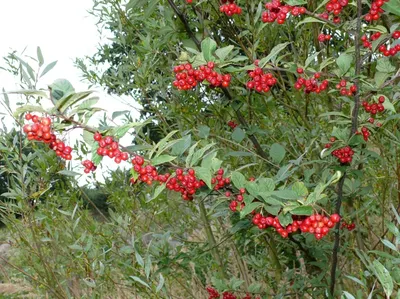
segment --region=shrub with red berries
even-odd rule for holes
[[[84,171],[85,173],[89,173],[94,171],[98,168],[95,165],[93,161],[89,160],[84,160],[81,164],[85,167]]]

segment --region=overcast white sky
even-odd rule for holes
[[[57,59],[58,62],[54,69],[42,78],[41,87],[52,83],[55,79],[62,78],[68,79],[77,91],[87,90],[87,83],[81,82],[80,71],[74,67],[73,62],[76,57],[94,54],[101,38],[96,26],[96,20],[88,12],[92,5],[92,0],[1,0],[0,5],[0,57],[4,56],[12,50],[22,51],[26,48],[25,54],[36,57],[36,46],[41,47],[46,64]],[[121,110],[131,110],[119,98],[108,96],[98,88],[101,101],[96,105],[110,112]],[[17,89],[15,79],[0,69],[0,89],[4,88],[9,91]],[[4,61],[0,61],[1,66]]]

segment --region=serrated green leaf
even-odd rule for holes
[[[214,146],[215,144],[216,143],[211,143],[209,144],[208,144],[202,148],[193,153],[191,160],[189,164],[189,166],[192,166],[197,164],[202,158],[206,152],[208,150]]]

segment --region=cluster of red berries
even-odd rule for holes
[[[261,18],[262,18],[262,22],[267,23],[272,23],[276,21],[279,24],[284,24],[287,17],[288,13],[290,13],[294,16],[302,15],[302,14],[306,13],[306,8],[302,7],[291,6],[287,5],[283,5],[280,0],[272,0],[272,1],[265,4],[266,11],[263,12]]]
[[[221,295],[219,293],[215,288],[211,287],[207,287],[206,289],[209,295],[208,299],[216,299],[220,298]],[[227,291],[226,291],[222,294],[222,299],[236,299],[239,298],[232,293]],[[242,299],[251,299],[253,298],[250,294],[246,294]],[[260,297],[255,297],[255,299],[260,299]]]
[[[385,102],[385,98],[384,96],[380,96],[378,99],[378,103],[368,103],[367,101],[363,101],[362,105],[364,108],[366,112],[370,113],[371,117],[373,117],[377,114],[379,113],[383,113],[385,110],[385,108],[383,104]]]
[[[214,176],[211,180],[211,184],[214,185],[214,190],[219,190],[223,188],[224,188],[224,186],[228,185],[231,183],[231,179],[228,177],[224,177],[224,169],[221,168],[217,170],[215,177]]]
[[[184,174],[184,170],[180,168],[175,170],[176,176],[170,178],[167,182],[166,187],[170,190],[181,193],[183,200],[193,200],[193,196],[200,187],[205,186],[205,182],[196,178],[194,169],[188,169]]]
[[[371,4],[370,11],[365,15],[364,19],[368,22],[372,22],[378,20],[379,20],[380,17],[383,12],[384,14],[384,10],[380,7],[388,0],[374,0]]]
[[[400,53],[400,44],[397,44],[393,47],[389,46],[391,45],[384,45],[386,44],[382,45],[378,48],[379,52],[380,52],[386,57],[391,56],[395,56],[399,51]]]
[[[354,230],[356,226],[355,223],[346,223],[346,221],[343,221],[341,225],[341,228],[347,228],[348,231],[350,231]]]
[[[318,79],[322,76],[318,72],[313,75],[313,78],[307,79],[303,77],[299,77],[296,82],[294,86],[295,89],[300,90],[304,88],[304,92],[307,93],[315,92],[317,94],[327,89],[329,84],[328,80],[323,80],[319,85]],[[303,69],[299,68],[297,71],[300,75],[304,72]],[[299,71],[299,70],[301,70],[300,74]]]
[[[231,79],[230,73],[224,75],[220,74],[214,70],[215,65],[214,62],[208,62],[207,65],[203,65],[198,68],[200,69],[193,68],[190,63],[183,64],[174,67],[174,71],[176,80],[173,83],[174,86],[180,90],[188,90],[194,88],[197,84],[202,82],[206,79],[212,87],[217,87],[221,86],[225,88],[229,86]]]
[[[254,215],[252,220],[253,224],[258,226],[261,229],[265,229],[270,226],[274,227],[279,234],[284,238],[287,238],[290,233],[293,233],[299,230],[304,233],[307,232],[315,235],[315,238],[319,240],[328,233],[330,229],[334,227],[335,223],[340,222],[340,216],[337,214],[333,214],[329,217],[318,214],[312,215],[303,219],[294,219],[292,223],[286,227],[282,227],[278,218],[269,216],[265,217],[258,213]]]
[[[247,72],[251,79],[246,85],[248,89],[253,89],[260,93],[263,92],[268,92],[272,86],[273,86],[277,83],[277,79],[270,73],[264,73],[264,72],[261,67],[257,67],[255,70]]]
[[[240,202],[240,210],[244,208],[245,207],[245,203],[243,202],[244,198],[244,196],[242,196],[246,193],[246,189],[244,188],[240,188],[238,194],[234,194],[234,200],[232,200],[229,206],[229,207],[232,212],[236,212],[239,205]],[[232,195],[230,191],[226,191],[225,194],[226,197],[230,198]]]
[[[380,38],[381,34],[380,32],[376,32],[372,34],[371,34],[369,38],[364,34],[361,38],[362,43],[363,41],[363,47],[366,48],[372,49],[372,42]]]
[[[87,174],[96,170],[97,167],[94,164],[91,160],[84,160],[81,164],[85,167],[84,172]]]
[[[138,175],[138,180],[139,180],[149,185],[151,185],[153,181],[158,181],[161,183],[166,183],[170,176],[170,174],[168,173],[164,175],[159,175],[156,168],[153,166],[149,164],[148,165],[144,165],[144,158],[138,155],[132,159],[133,169],[139,176]],[[132,184],[136,183],[136,179],[132,178],[130,180]]]
[[[342,12],[343,8],[347,6],[349,2],[348,0],[331,0],[324,6],[329,15],[329,13],[335,15],[333,16],[338,16]]]
[[[219,9],[221,11],[219,12],[225,13],[228,17],[232,16],[236,14],[239,15],[242,13],[242,9],[233,1],[235,0],[221,0],[222,3]]]
[[[336,141],[336,138],[335,137],[331,137],[329,141],[331,141],[325,145],[325,149],[326,148],[328,149],[332,147],[332,143]]]
[[[72,160],[72,154],[71,156],[72,149],[70,146],[66,146],[64,142],[56,138],[56,135],[52,132],[51,127],[51,119],[48,117],[41,117],[27,113],[24,118],[28,121],[32,120],[33,124],[25,124],[23,127],[23,132],[27,134],[28,140],[34,140],[43,142],[50,145],[49,146],[51,150],[55,151],[56,155],[66,160]]]
[[[227,124],[231,129],[235,129],[238,125],[237,123],[231,120],[230,121],[229,120]]]
[[[368,127],[367,129],[364,125],[361,129],[361,134],[363,135],[363,139],[366,141],[370,140],[369,139],[370,133],[368,129]],[[357,135],[357,133],[360,134],[360,132],[356,132]]]
[[[321,42],[323,42],[331,40],[331,35],[329,34],[324,34],[322,33],[318,35],[318,40]]]
[[[128,153],[124,152],[121,152],[119,148],[119,143],[111,136],[107,136],[103,137],[100,133],[96,132],[94,135],[94,140],[98,142],[99,147],[97,150],[97,154],[101,156],[107,156],[112,159],[114,159],[115,163],[119,164],[122,161],[127,161],[129,157]]]
[[[336,86],[337,89],[339,89],[341,95],[344,96],[350,96],[354,95],[357,91],[357,89],[356,85],[352,84],[348,89],[347,86],[347,81],[344,79],[342,79]]]
[[[354,152],[350,146],[347,146],[340,148],[333,151],[332,154],[333,156],[337,157],[339,162],[342,164],[349,164],[352,162],[352,158],[354,154]]]

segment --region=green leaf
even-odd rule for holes
[[[376,275],[386,294],[387,298],[390,298],[391,295],[394,287],[392,277],[391,278],[390,273],[378,260],[374,260],[372,264],[374,271]]]
[[[381,72],[377,71],[376,73],[375,71],[374,79],[376,87],[380,88],[379,87],[390,77],[390,75],[389,73]]]
[[[62,174],[62,175],[74,177],[74,176],[81,175],[80,173],[68,170],[62,170],[58,172],[58,174]]]
[[[160,272],[159,275],[160,277],[159,282],[156,289],[156,293],[157,293],[161,290],[163,286],[165,281],[163,276]]]
[[[41,77],[42,77],[46,74],[51,70],[52,70],[57,63],[57,61],[52,61],[54,62],[49,63],[42,72],[40,76]]]
[[[356,299],[353,295],[346,291],[343,291],[344,298],[347,299]]]
[[[391,73],[395,71],[396,69],[391,63],[390,59],[386,57],[382,57],[377,60],[377,63],[376,70],[380,72],[387,73]]]
[[[230,53],[234,48],[233,44],[228,46],[224,47],[216,50],[215,53],[218,58],[222,61],[226,60],[225,59]]]
[[[253,156],[254,156],[254,154],[250,152],[234,151],[230,152],[229,152],[225,155],[230,156],[237,157],[241,157],[248,156],[246,157]]]
[[[286,189],[282,189],[284,190],[277,190],[272,192],[271,194],[276,197],[282,199],[291,200],[295,200],[299,198],[298,194],[296,194],[296,192],[292,190]]]
[[[70,93],[66,94],[61,98],[59,98],[55,105],[57,109],[63,112],[68,108],[82,100],[88,97],[92,92],[90,91],[84,91],[86,92]],[[98,101],[97,99],[96,102]]]
[[[140,278],[136,276],[129,276],[130,278],[148,288],[150,288],[150,286]]]
[[[278,215],[278,218],[281,225],[285,227],[286,226],[292,223],[293,221],[291,214],[287,213],[288,214],[285,214],[282,213]]]
[[[383,105],[385,109],[386,110],[391,111],[395,113],[396,111],[394,105],[391,103],[390,99],[385,96],[384,96],[385,98],[385,102],[384,100]]]
[[[305,18],[301,21],[297,23],[296,27],[297,29],[300,25],[308,23],[324,23],[324,21],[317,19],[313,17],[307,17]]]
[[[260,178],[258,181],[258,183],[260,187],[260,192],[272,192],[275,188],[275,183],[273,179],[271,178]]]
[[[166,186],[166,184],[164,183],[156,187],[153,195],[149,201],[149,202],[155,199],[165,190]]]
[[[211,183],[212,175],[210,169],[202,167],[194,167],[194,168],[196,175],[197,178],[204,181],[208,187],[210,189],[214,188],[213,187]]]
[[[382,9],[386,12],[388,12],[398,16],[400,16],[400,0],[390,0],[389,2],[385,2],[382,7]]]
[[[304,197],[308,195],[308,190],[304,183],[302,182],[295,182],[292,186],[292,190],[300,197]]]
[[[15,112],[14,113],[14,117],[17,117],[26,112],[45,112],[45,111],[41,106],[25,105],[24,106],[17,108]]]
[[[241,128],[237,127],[236,127],[232,133],[232,138],[235,142],[240,143],[245,137],[245,133]]]
[[[291,214],[296,215],[312,215],[313,213],[313,208],[310,206],[299,206],[301,207],[297,207],[290,211]]]
[[[44,60],[42,52],[40,48],[41,47],[37,47],[37,56],[39,64],[39,68],[40,67],[44,64]]]
[[[267,56],[259,61],[259,67],[263,68],[269,61],[274,61],[277,55],[290,44],[289,42],[285,42],[277,45],[273,48]]]
[[[176,143],[174,144],[171,150],[171,154],[176,156],[180,156],[181,155],[190,147],[191,143],[191,135],[187,135],[182,138]]]
[[[207,37],[201,43],[201,49],[204,57],[206,61],[212,61],[213,55],[217,47],[217,43],[213,40],[211,38]]]
[[[257,208],[263,206],[263,203],[261,202],[253,202],[249,204],[246,204],[244,208],[240,211],[240,218],[243,218]]]
[[[269,152],[270,156],[274,162],[279,164],[284,158],[286,153],[286,152],[285,148],[281,145],[277,143],[274,143],[271,147]]]
[[[193,153],[189,166],[192,166],[197,164],[200,159],[204,156],[205,152],[215,145],[215,143],[211,143],[209,144],[208,144],[204,147],[200,149]]]
[[[398,251],[395,245],[388,240],[386,239],[381,239],[381,242],[387,247],[396,252]]]
[[[336,60],[336,62],[340,70],[342,75],[346,74],[347,72],[350,68],[353,60],[353,56],[349,54],[345,53],[342,53]]]
[[[53,97],[55,100],[59,100],[66,96],[75,92],[75,90],[72,85],[68,80],[64,79],[57,79],[49,86],[51,89],[51,93]]]
[[[135,257],[138,264],[143,268],[144,266],[144,261],[141,255],[136,251],[135,253]]]
[[[281,209],[281,205],[272,205],[270,206],[264,206],[264,209],[269,213],[274,216],[278,215],[278,214]]]
[[[199,134],[198,134],[200,138],[206,139],[209,135],[210,131],[210,128],[208,126],[204,125],[200,125],[198,129],[199,130]]]
[[[238,172],[235,171],[231,173],[231,179],[233,184],[237,189],[244,188],[246,185],[247,180],[246,179],[242,173]]]
[[[155,166],[161,164],[169,162],[174,160],[178,157],[175,156],[167,155],[161,155],[156,157],[152,159],[151,160],[151,164]]]

